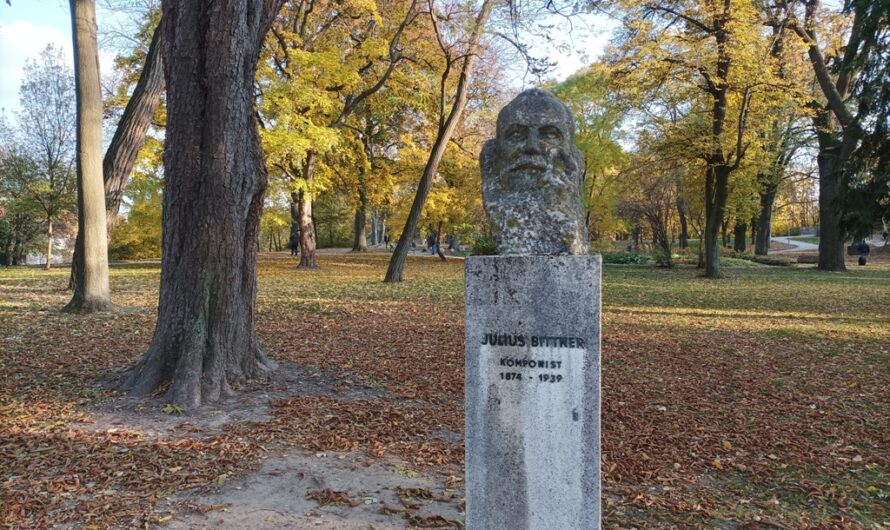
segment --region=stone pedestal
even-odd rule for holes
[[[470,530],[590,530],[600,528],[600,368],[601,256],[499,256],[467,258],[465,267],[466,297],[466,528]]]

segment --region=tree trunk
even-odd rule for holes
[[[74,41],[75,73],[77,108],[77,157],[78,232],[81,241],[74,249],[79,252],[74,268],[74,294],[65,311],[92,312],[107,309],[111,304],[108,270],[107,230],[101,154],[102,150],[102,122],[103,112],[96,31],[95,0],[70,0]]]
[[[368,203],[367,191],[365,180],[364,169],[359,169],[358,203],[356,209],[354,223],[354,239],[352,252],[368,252],[368,245],[366,231]]]
[[[717,278],[721,277],[719,246],[720,229],[723,223],[728,195],[728,178],[731,170],[723,165],[712,168],[708,168],[706,174],[706,209],[705,246],[703,254],[705,262],[705,276],[709,278]]]
[[[150,348],[125,385],[134,395],[147,395],[169,380],[168,400],[189,409],[231,394],[233,382],[267,375],[276,366],[263,352],[255,333],[256,267],[258,232],[267,177],[254,110],[254,78],[262,40],[281,3],[276,0],[207,0],[188,2],[164,0],[163,7],[170,52],[167,65],[168,115],[165,149],[165,177],[161,282],[157,324]]]
[[[154,32],[142,71],[103,160],[103,168],[108,231],[110,235],[116,225],[124,189],[144,141],[152,119],[159,105],[161,95],[164,89],[163,61],[164,31],[165,18],[162,18]]]
[[[840,142],[824,142],[820,139],[820,146],[817,160],[820,174],[819,189],[820,231],[818,269],[828,271],[845,271],[845,235],[840,225],[841,211],[835,202],[839,192],[839,172],[836,167],[837,159],[837,153],[840,149]]]
[[[689,236],[688,233],[688,224],[686,214],[686,207],[684,198],[678,196],[676,203],[680,224],[679,247],[684,249],[688,247]]]
[[[317,246],[313,215],[312,198],[311,192],[305,190],[298,194],[299,225],[300,233],[300,246],[301,258],[298,268],[314,269],[318,267],[316,253]],[[304,161],[302,174],[305,181],[307,190],[311,189],[314,172],[315,153],[310,151]]]
[[[769,184],[760,194],[760,210],[757,222],[757,229],[755,243],[755,255],[767,255],[770,247],[772,217],[772,213],[778,186],[777,184]]]
[[[47,244],[46,260],[44,269],[48,271],[51,269],[51,263],[53,243],[53,223],[50,217],[47,221],[47,232],[46,232],[48,241]]]
[[[439,257],[442,261],[446,261],[446,257],[443,250],[441,246],[441,240],[442,228],[443,222],[440,221],[436,232],[435,241],[434,245],[435,245],[436,252]]]
[[[109,239],[116,225],[123,193],[153,117],[157,109],[164,86],[162,49],[164,45],[163,17],[154,31],[142,71],[103,159],[102,167],[104,184],[107,233]],[[76,281],[76,267],[80,260],[81,237],[82,233],[78,232],[75,243],[75,250],[72,259],[71,279],[69,288],[74,289]]]
[[[743,223],[736,222],[734,226],[734,250],[737,252],[746,252],[747,225]]]
[[[290,227],[289,242],[288,246],[291,251],[292,256],[296,256],[296,250],[300,248],[300,227],[299,200],[297,195],[295,192],[291,192],[290,197],[290,217],[291,222]]]
[[[412,206],[398,242],[391,258],[384,281],[388,283],[401,282],[403,278],[403,272],[410,246],[435,175],[448,143],[459,121],[467,102],[469,87],[473,74],[478,53],[478,44],[494,5],[494,0],[484,0],[474,24],[462,65],[453,103],[448,117],[441,123],[418,187]],[[439,97],[446,98],[443,81],[443,92]]]

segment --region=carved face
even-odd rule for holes
[[[572,144],[573,126],[570,115],[565,107],[551,95],[541,96],[534,94],[538,97],[519,98],[503,109],[498,119],[497,139],[499,155],[500,175],[506,180],[505,184],[515,190],[532,190],[544,185],[560,183],[567,184],[566,177],[577,172],[577,166],[572,160],[574,148]]]
[[[484,206],[489,217],[498,253],[508,255],[586,254],[587,250],[587,231],[581,198],[581,170],[583,159],[578,149],[573,145],[574,121],[568,108],[546,90],[531,89],[521,93],[498,114],[496,138],[488,141],[480,154]]]

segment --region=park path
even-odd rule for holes
[[[818,245],[797,240],[790,237],[774,237],[770,239],[783,244],[792,245],[795,247],[789,249],[770,251],[770,254],[809,251],[818,251]]]

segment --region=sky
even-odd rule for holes
[[[5,113],[8,117],[19,108],[18,90],[22,80],[22,72],[27,60],[34,60],[47,45],[52,43],[65,50],[69,66],[73,64],[71,29],[68,2],[64,0],[12,0],[11,6],[0,0],[0,113]],[[545,55],[559,62],[549,77],[561,80],[574,73],[602,53],[614,23],[600,16],[588,15],[575,24],[575,29],[570,34],[565,27],[555,31],[565,36],[554,40],[563,46],[558,50],[555,44],[549,46],[541,39],[533,43],[534,55]],[[100,69],[103,75],[111,72],[115,51],[104,45],[100,38]],[[109,13],[100,11],[97,15],[100,35],[104,27],[120,23],[119,20],[111,22]],[[509,82],[516,85],[534,83],[534,79],[521,79],[524,66],[516,64],[516,75]]]
[[[8,115],[19,108],[19,100],[18,93],[26,60],[35,60],[48,44],[53,44],[63,49],[69,66],[73,66],[72,35],[68,2],[64,0],[12,0],[12,6],[7,5],[5,1],[0,2],[0,109]],[[100,50],[100,71],[104,74],[111,71],[114,55],[113,50]],[[101,28],[103,20],[100,13],[97,17]]]

